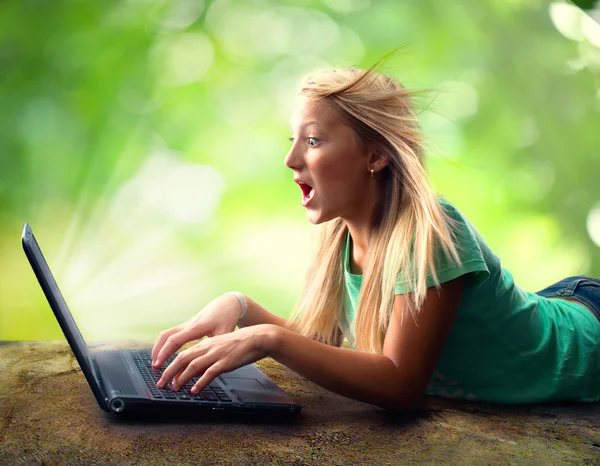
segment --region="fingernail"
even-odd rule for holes
[[[163,384],[163,382],[161,378],[157,383],[157,386],[162,388]]]

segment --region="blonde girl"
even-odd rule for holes
[[[192,378],[199,377],[191,393],[201,391],[215,376],[269,356],[306,378],[335,393],[388,409],[407,409],[415,406],[425,394],[500,403],[526,403],[559,400],[591,401],[600,399],[600,280],[580,276],[568,278],[536,294],[520,289],[474,227],[451,202],[431,191],[424,165],[423,137],[412,104],[414,95],[393,78],[371,70],[342,69],[319,72],[308,79],[301,89],[291,119],[291,147],[284,161],[302,192],[302,205],[317,230],[317,250],[294,316],[289,321],[271,313],[250,298],[234,292],[217,297],[186,323],[161,332],[152,350],[153,367],[158,368],[185,343],[202,338],[198,344],[182,351],[164,371],[158,386],[180,390]],[[350,347],[340,346],[345,337]]]

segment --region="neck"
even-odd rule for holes
[[[364,268],[369,247],[369,244],[373,228],[373,223],[376,203],[373,203],[368,211],[368,215],[353,219],[343,219],[348,227],[352,241],[349,253],[350,257],[350,271],[354,274],[362,274]]]

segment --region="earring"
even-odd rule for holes
[[[375,178],[375,174],[374,169],[370,169],[370,178],[373,179]]]

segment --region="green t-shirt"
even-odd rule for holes
[[[471,274],[464,290],[456,320],[426,391],[430,395],[452,398],[502,403],[532,403],[556,400],[596,401],[600,400],[600,322],[586,307],[568,301],[544,298],[516,286],[511,273],[502,267],[499,257],[495,255],[474,227],[450,202],[440,197],[439,202],[446,213],[457,222],[457,243],[462,266],[458,267],[446,258],[441,250],[436,253],[436,264],[439,264],[438,279],[443,283],[466,274]],[[348,234],[344,252],[345,288],[344,306],[340,326],[350,345],[355,346],[354,316],[360,292],[362,276],[350,274],[349,261],[351,238]],[[399,277],[395,291],[397,295],[407,293]],[[429,277],[428,283],[433,286],[433,280]]]

